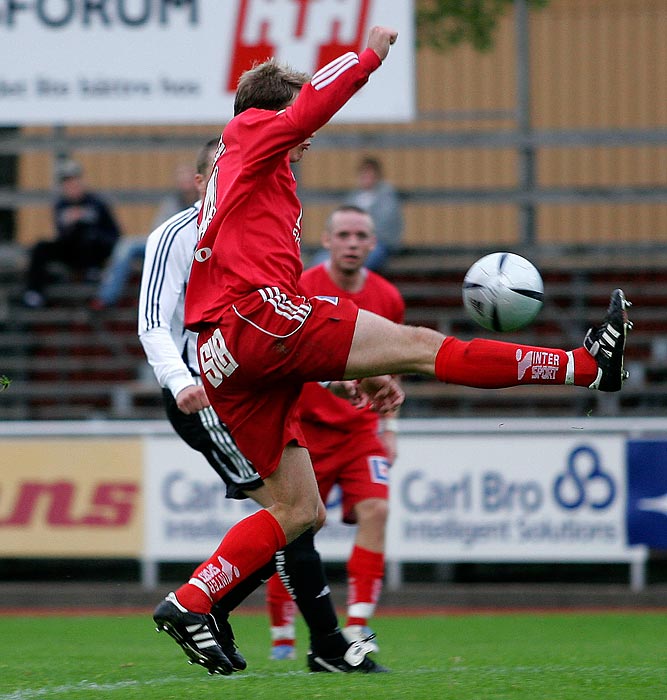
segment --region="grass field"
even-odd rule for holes
[[[373,623],[382,649],[378,659],[392,669],[392,673],[372,675],[310,674],[305,671],[306,640],[302,628],[298,661],[269,662],[266,616],[247,614],[235,617],[235,632],[249,663],[249,669],[229,677],[208,676],[202,668],[188,665],[179,647],[165,634],[156,635],[149,615],[107,616],[0,617],[0,700],[78,700],[86,698],[160,700],[252,698],[278,700],[313,698],[320,700],[405,700],[589,700],[656,700],[667,697],[667,612],[626,613],[429,615],[378,617]]]

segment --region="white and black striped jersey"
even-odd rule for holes
[[[185,290],[197,240],[197,218],[201,202],[197,202],[192,206],[174,215],[151,233],[147,241],[141,284],[138,313],[138,334],[148,360],[161,387],[169,389],[174,397],[184,388],[198,383],[199,372],[196,348],[196,334],[184,329],[184,308]]]
[[[196,334],[184,329],[184,309],[185,291],[198,236],[197,223],[200,201],[192,206],[174,215],[150,234],[147,241],[139,301],[138,318],[138,333],[147,358],[163,391],[167,416],[175,430],[184,441],[203,455],[227,485],[227,498],[245,498],[247,493],[261,487],[263,482],[252,465],[239,450],[226,427],[220,421],[211,406],[193,414],[186,414],[177,409],[176,398],[179,392],[186,387],[201,383],[197,357]]]

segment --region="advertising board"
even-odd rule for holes
[[[406,121],[414,116],[414,73],[413,0],[156,0],[0,0],[0,124],[226,123],[232,116],[236,82],[243,71],[271,56],[311,74],[342,53],[364,49],[369,27],[381,23],[399,30],[400,38],[383,68],[373,75],[368,85],[335,117],[343,121]]]
[[[629,554],[626,520],[627,477],[624,436],[588,435],[584,438],[564,435],[465,436],[449,435],[400,435],[399,458],[390,471],[391,498],[386,550],[388,559],[403,561],[584,561],[626,560]],[[175,438],[163,437],[146,440],[147,557],[157,560],[200,560],[212,554],[227,529],[257,508],[248,502],[224,499],[224,487],[205,461]],[[336,491],[328,504],[328,525],[316,536],[317,545],[324,559],[341,560],[348,556],[355,529],[342,524]]]
[[[117,557],[140,558],[143,551],[143,519],[141,452],[139,439],[35,438],[2,440],[2,470],[0,476],[0,557]]]
[[[472,561],[596,561],[623,557],[628,551],[625,517],[626,489],[625,440],[623,436],[589,435],[585,437],[561,435],[467,436],[406,436],[401,437],[399,460],[392,470],[392,482],[388,545],[393,558],[405,561],[433,560]]]

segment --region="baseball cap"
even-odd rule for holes
[[[69,159],[58,161],[56,168],[56,175],[59,182],[67,179],[81,176],[83,172],[81,165],[76,161]]]

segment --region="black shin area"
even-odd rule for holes
[[[276,554],[276,568],[286,588],[294,599],[309,629],[312,651],[325,656],[335,656],[342,655],[348,646],[338,626],[338,622],[329,587],[319,554],[315,548],[313,531],[309,530]]]

